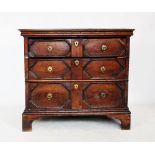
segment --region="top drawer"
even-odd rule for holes
[[[106,39],[88,39],[84,41],[84,56],[89,57],[104,57],[121,56],[125,56],[126,54],[126,46],[125,39],[116,38],[114,39],[108,38]]]
[[[74,39],[61,39],[57,40],[53,39],[30,39],[29,42],[29,57],[109,57],[126,56],[128,55],[126,41],[126,39],[122,38],[112,38],[86,39],[76,38]]]
[[[68,56],[68,58],[71,54],[71,50],[69,42],[66,40],[61,40],[47,39],[49,40],[45,39],[43,40],[35,39],[37,40],[33,39],[35,40],[29,40],[29,56],[32,57],[63,57]]]

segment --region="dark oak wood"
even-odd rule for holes
[[[70,44],[68,40],[64,40],[60,39],[62,40],[51,39],[53,40],[49,39],[30,39],[29,42],[29,56],[32,57],[63,57],[70,56],[71,54]]]
[[[125,107],[126,105],[125,101],[124,103],[125,95],[124,93],[125,89],[125,83],[121,82],[114,83],[106,82],[94,83],[96,82],[91,83],[87,83],[89,82],[82,84],[84,85],[82,90],[82,94],[83,98],[82,101],[84,108],[93,109],[100,109],[102,110],[107,109],[111,109]]]
[[[60,59],[56,58],[58,59],[30,59],[29,62],[29,79],[32,80],[38,79],[39,80],[49,80],[47,79],[53,80],[51,79],[60,80],[72,80],[70,79],[79,80],[87,80],[94,79],[98,80],[103,79],[126,79],[128,78],[128,74],[126,71],[126,59],[124,58],[93,58],[89,59],[83,58],[77,59],[79,58],[72,58]],[[49,72],[47,68],[52,67],[52,71]],[[78,66],[74,65],[77,60],[79,62]]]
[[[24,35],[24,49],[25,71],[25,109],[22,116],[22,125],[23,131],[32,131],[32,122],[37,119],[56,116],[62,117],[65,116],[105,116],[120,120],[122,129],[130,129],[130,112],[128,106],[128,83],[129,61],[130,37],[133,33],[133,29],[54,29],[40,30],[34,29],[20,29],[22,37]]]
[[[30,111],[42,111],[47,110],[54,111],[75,110],[85,110],[87,109],[91,111],[102,110],[102,111],[107,110],[111,110],[117,108],[121,108],[119,109],[126,107],[127,103],[123,101],[126,99],[125,93],[125,89],[127,82],[122,82],[124,81],[118,82],[81,82],[75,81],[77,82],[50,82],[46,83],[46,84],[41,82],[39,83],[27,83],[28,95],[27,105],[27,109]],[[73,88],[76,84],[78,85],[78,89]],[[49,99],[47,94],[51,94],[51,98]]]
[[[51,59],[41,59],[37,60],[35,59],[31,59],[33,60],[29,60],[29,78],[30,80],[37,79],[39,80],[44,79],[67,79],[71,79],[72,74],[71,69],[71,60],[69,59],[62,60],[58,59],[54,60],[56,59],[49,60]]]
[[[118,119],[120,121],[121,127],[121,128],[125,130],[129,130],[130,129],[131,119],[130,112],[125,112],[123,113],[118,111],[116,112],[109,112],[111,111],[105,112],[85,112],[87,111],[83,112],[72,112],[66,111],[68,112],[45,112],[47,113],[40,112],[34,113],[36,112],[30,113],[31,112],[27,113],[28,112],[23,113],[22,118],[22,125],[23,131],[31,131],[32,129],[32,123],[35,119],[36,120],[43,118],[50,117],[56,117],[54,116],[58,117],[71,116],[75,117],[84,116],[106,116],[110,118]]]
[[[112,58],[93,58],[89,59],[83,59],[81,60],[83,65],[83,74],[82,79],[84,80],[88,80],[92,79],[96,80],[107,79],[128,79],[128,73],[126,71],[126,59]]]
[[[70,83],[50,83],[46,84],[38,83],[30,83],[32,84],[28,84],[28,90],[29,96],[27,106],[28,104],[29,109],[34,110],[57,110],[57,111],[66,109],[70,109],[71,107],[71,92]]]
[[[21,31],[21,35],[23,36],[34,37],[118,37],[122,36],[125,37],[133,35],[133,33],[134,29],[37,29],[18,29]]]
[[[84,56],[89,57],[101,57],[118,56],[123,56],[128,55],[127,51],[126,50],[126,39],[124,38],[106,38],[102,39],[86,39],[84,42],[84,52],[83,50]],[[102,49],[102,45],[106,46],[107,49],[103,50]]]

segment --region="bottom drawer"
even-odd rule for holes
[[[65,110],[98,110],[112,108],[119,108],[124,107],[126,106],[127,82],[80,82],[76,81],[78,82],[61,82],[39,83],[26,83],[27,94],[26,103],[26,109],[29,110],[50,110],[54,111]]]
[[[39,109],[48,110],[58,110],[71,109],[71,95],[70,84],[68,83],[26,83],[28,91],[27,91],[28,93],[26,101],[26,108],[30,110],[30,109],[41,110]]]
[[[84,83],[82,91],[82,108],[85,109],[99,109],[114,108],[118,108],[123,107],[126,105],[125,100],[125,87],[127,86],[125,82],[102,82],[98,83],[94,82],[96,83]]]

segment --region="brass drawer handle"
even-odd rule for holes
[[[78,90],[76,89],[78,89],[78,84],[74,84],[74,89]]]
[[[48,46],[47,48],[48,52],[50,52],[54,49],[53,48],[52,46]]]
[[[47,99],[50,100],[52,99],[53,95],[52,93],[48,93],[47,95]]]
[[[109,48],[107,46],[103,44],[101,47],[102,51],[104,52]]]
[[[53,70],[53,67],[51,66],[50,65],[47,69],[50,74]]]
[[[74,44],[76,47],[78,46],[79,42],[77,41],[75,41]]]
[[[100,69],[103,74],[106,70],[106,69],[103,65]]]
[[[106,93],[102,92],[101,92],[100,96],[102,97],[100,98],[105,98],[106,97]]]
[[[80,60],[75,60],[74,63],[77,67],[78,66],[80,62],[78,61]]]

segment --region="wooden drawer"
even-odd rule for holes
[[[45,59],[37,59],[29,60],[29,78],[30,80],[39,79],[39,80],[46,79],[69,80],[92,80],[97,79],[95,80],[110,79],[122,79],[127,78],[128,72],[128,70],[126,66],[126,62],[127,60],[123,58],[119,59],[115,58],[105,58],[87,59],[81,58],[75,59],[72,58],[68,59]]]
[[[51,59],[43,60],[45,59],[34,60],[34,59],[29,61],[29,79],[56,79],[60,80],[64,79],[68,80],[71,79],[71,60],[69,59],[62,60],[58,59],[57,60]]]
[[[49,110],[59,110],[70,109],[71,107],[71,99],[70,92],[71,94],[70,87],[70,83],[68,87],[68,83],[50,83],[46,84],[38,83],[29,83],[31,84],[27,84],[29,96],[28,101],[29,104],[27,105],[29,109],[34,110],[44,109]]]
[[[66,39],[62,40],[48,39],[44,40],[32,39],[29,40],[29,57],[82,57],[80,56],[89,57],[106,57],[123,56],[127,56],[128,54],[126,46],[126,39],[120,38],[112,39],[108,38],[102,39],[104,38],[100,39],[70,39],[70,41]]]
[[[125,106],[126,105],[125,100],[125,96],[124,92],[126,85],[126,83],[124,82],[98,82],[100,83],[95,82],[91,83],[86,83],[86,81],[83,85],[82,94],[82,105],[83,109],[94,109],[111,108],[120,108]]]
[[[126,59],[110,58],[98,58],[94,59],[95,58],[91,59],[84,59],[83,62],[83,79],[88,80],[94,80],[111,79],[123,79],[127,78],[128,72],[128,67],[126,65]]]
[[[108,38],[106,39],[86,39],[83,44],[84,52],[83,50],[84,56],[89,57],[108,57],[119,56],[123,56],[128,55],[126,48],[126,40],[121,38],[112,39]]]
[[[73,82],[61,82],[39,83],[31,83],[27,84],[28,86],[28,90],[29,96],[28,100],[29,104],[28,103],[28,108],[32,110],[41,110],[45,109],[52,110],[82,110],[87,109],[92,110],[106,108],[121,108],[126,106],[125,98],[125,94],[124,91],[127,83],[125,82],[80,82],[77,81]]]
[[[71,51],[69,42],[67,40],[63,40],[47,39],[42,40],[40,39],[41,40],[35,39],[30,39],[29,42],[29,57],[62,57],[69,56],[71,55]]]

